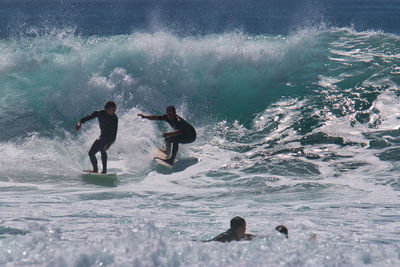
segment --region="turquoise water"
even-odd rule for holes
[[[40,29],[33,27],[31,33],[0,39],[0,122],[4,126],[0,135],[0,265],[9,266],[358,266],[398,266],[400,261],[399,200],[400,111],[399,98],[400,66],[400,39],[398,35],[380,30],[361,30],[356,27],[337,27],[323,23],[282,34],[261,34],[238,30],[184,36],[165,29],[107,35],[86,35],[69,28]],[[74,133],[73,126],[79,118],[103,106],[108,98],[116,101],[120,120],[117,140],[109,152],[109,169],[118,173],[117,183],[104,183],[81,177],[80,171],[90,165],[86,152],[99,132],[96,121],[85,124],[80,133]],[[139,119],[138,113],[161,113],[169,104],[174,104],[180,114],[196,127],[199,136],[194,144],[182,145],[173,171],[160,168],[152,160],[152,152],[162,145],[161,133],[169,128],[165,125]],[[228,228],[230,219],[237,214],[247,219],[247,231],[260,237],[253,241],[224,244],[195,241],[209,239]],[[277,224],[287,225],[290,236],[287,240],[273,231]],[[312,234],[318,235],[315,241],[308,240]]]

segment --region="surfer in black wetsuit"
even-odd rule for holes
[[[89,154],[90,160],[93,166],[93,172],[96,173],[98,172],[98,168],[97,161],[95,154],[100,151],[102,161],[103,169],[102,173],[107,173],[107,154],[106,152],[115,141],[117,133],[118,125],[118,117],[115,115],[116,105],[114,102],[110,101],[105,104],[104,110],[100,110],[96,111],[89,115],[83,118],[76,124],[75,128],[77,131],[81,129],[81,124],[92,119],[98,118],[99,124],[101,131],[100,137],[96,139],[91,148]]]
[[[220,234],[214,238],[205,242],[213,241],[224,242],[238,241],[245,240],[252,240],[255,236],[251,234],[246,234],[246,221],[241,217],[237,216],[233,218],[232,218],[230,222],[230,226],[232,227],[225,232]]]
[[[167,157],[171,152],[171,155],[166,161],[168,164],[173,165],[179,147],[178,143],[184,144],[191,143],[195,141],[196,137],[196,132],[193,126],[176,114],[176,110],[174,106],[168,106],[166,110],[166,114],[161,116],[153,115],[148,115],[138,114],[140,117],[151,120],[157,120],[164,121],[168,122],[170,126],[175,130],[171,132],[165,132],[161,135],[165,138],[165,143],[166,149],[159,149],[166,153]],[[172,146],[172,154],[171,151],[171,144]]]
[[[220,234],[214,238],[210,240],[206,240],[201,242],[208,242],[212,241],[225,242],[249,240],[253,240],[255,238],[266,238],[266,235],[254,236],[256,235],[246,233],[246,221],[241,217],[237,216],[231,219],[230,224],[231,228],[225,232]],[[280,225],[275,228],[275,230],[282,234],[288,239],[288,231],[287,227],[283,225]],[[316,241],[316,234],[314,234],[308,239],[311,241]]]

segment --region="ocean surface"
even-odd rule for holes
[[[163,0],[79,0],[0,0],[0,194],[0,266],[400,266],[400,260],[400,1],[394,0],[230,0]],[[80,118],[102,107],[107,100],[113,100],[118,104],[119,128],[117,140],[109,151],[109,171],[118,172],[118,181],[111,183],[82,178],[81,171],[90,167],[87,151],[100,132],[96,121],[87,122],[79,133],[74,132],[74,125]],[[162,114],[168,105],[175,105],[179,114],[196,127],[199,138],[193,144],[181,145],[174,170],[164,169],[153,162],[152,151],[163,146],[162,132],[169,129],[165,123],[142,120],[136,114]],[[258,236],[255,240],[225,244],[199,242],[211,238],[229,228],[229,219],[240,215],[247,220],[247,231]],[[289,240],[273,229],[281,223],[289,228]],[[315,233],[316,240],[308,240]]]

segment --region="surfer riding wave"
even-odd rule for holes
[[[196,132],[193,126],[181,117],[176,114],[176,110],[174,106],[168,106],[166,109],[166,114],[162,115],[147,115],[139,114],[137,115],[145,119],[154,120],[165,121],[175,130],[170,132],[165,132],[161,135],[165,138],[165,149],[159,149],[163,152],[168,156],[171,156],[164,161],[173,166],[179,148],[179,144],[185,144],[194,142],[196,139]],[[172,147],[172,154],[171,151],[171,145]]]
[[[107,173],[107,154],[106,152],[115,141],[117,133],[118,125],[118,118],[115,113],[116,105],[113,101],[110,101],[105,104],[104,110],[100,110],[96,111],[89,115],[83,118],[77,123],[75,127],[77,131],[81,129],[81,124],[98,117],[99,124],[101,131],[100,137],[96,139],[91,148],[88,154],[93,167],[93,173],[98,173],[98,168],[97,159],[95,154],[100,151],[101,152],[101,156],[103,168],[102,173]]]

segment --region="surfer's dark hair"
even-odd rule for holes
[[[171,111],[175,113],[176,113],[176,110],[174,106],[171,105],[166,108],[167,111]]]
[[[115,102],[111,101],[108,101],[105,105],[105,109],[112,108],[116,108],[116,106]]]
[[[287,239],[288,237],[288,231],[287,227],[283,225],[280,225],[278,226],[274,229],[281,233],[285,235]]]
[[[232,230],[234,230],[240,227],[245,225],[246,223],[244,219],[241,217],[237,216],[233,218],[232,218],[230,222],[230,226]]]

